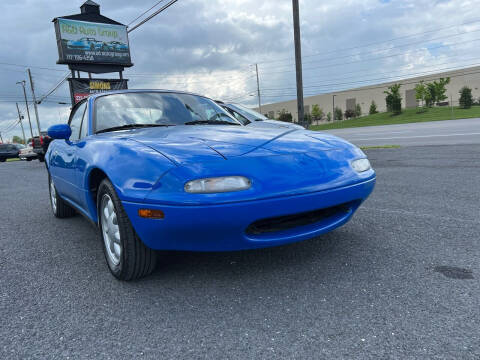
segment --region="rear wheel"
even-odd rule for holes
[[[4,162],[7,160],[4,158],[0,158],[0,162]]]
[[[44,162],[45,160],[45,159],[44,155],[38,155],[38,158],[39,162]]]
[[[56,188],[50,175],[49,176],[49,187],[50,201],[53,213],[55,217],[60,218],[66,218],[71,217],[75,215],[75,210],[64,201],[57,193]]]
[[[128,217],[119,199],[113,186],[109,180],[105,178],[100,185],[97,194],[97,199],[99,222],[99,230],[103,245],[106,260],[111,273],[117,278],[121,280],[134,280],[148,275],[154,271],[157,263],[157,252],[145,246],[134,230]]]

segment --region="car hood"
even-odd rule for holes
[[[330,135],[303,130],[273,127],[264,127],[260,128],[252,127],[209,125],[199,126],[180,126],[165,128],[156,128],[138,129],[122,132],[109,133],[113,136],[125,137],[143,144],[161,153],[177,165],[200,162],[231,159],[241,157],[250,157],[297,153],[320,152],[352,147],[349,143]]]
[[[167,128],[147,128],[97,135],[112,137],[114,141],[122,139],[136,142],[163,155],[176,165],[163,174],[149,193],[145,200],[149,202],[179,204],[214,204],[304,193],[319,191],[360,182],[375,175],[373,171],[357,174],[350,166],[350,160],[365,156],[361,150],[345,141],[331,135],[305,130],[274,128],[257,128],[234,126],[179,126]],[[246,191],[217,194],[189,194],[185,198],[184,184],[189,180],[230,175],[239,175],[248,177],[252,182],[252,187]]]

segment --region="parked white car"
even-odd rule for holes
[[[28,146],[20,150],[19,154],[19,158],[22,160],[30,161],[37,158],[39,156],[32,150],[34,149],[30,146]]]

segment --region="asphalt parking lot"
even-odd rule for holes
[[[256,251],[229,253],[167,253],[163,263],[152,276],[137,282],[125,283],[115,280],[108,271],[95,230],[80,216],[65,220],[55,219],[50,213],[46,172],[43,164],[18,162],[0,164],[0,319],[0,358],[95,358],[118,359],[122,358],[289,359],[367,359],[371,358],[426,359],[480,359],[480,195],[480,149],[478,145],[417,146],[367,151],[378,176],[377,186],[371,197],[346,226],[319,238],[292,245]]]

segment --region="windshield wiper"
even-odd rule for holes
[[[161,127],[176,126],[173,124],[125,124],[127,125],[123,125],[104,129],[97,131],[96,134],[101,133],[120,130],[131,129],[149,127]]]
[[[184,123],[184,125],[229,125],[242,126],[238,123],[230,122],[231,121],[219,120],[195,120],[197,121],[192,121]]]

